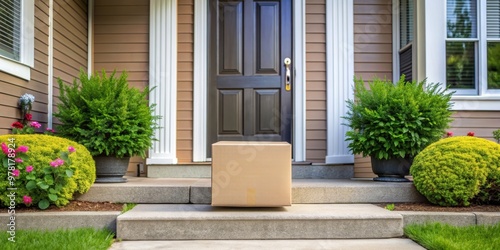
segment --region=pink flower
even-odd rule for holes
[[[54,167],[55,168],[56,168],[64,164],[64,160],[63,160],[59,158],[55,160],[50,163],[50,166]]]
[[[20,152],[25,153],[29,150],[29,147],[25,146],[19,146],[17,150],[16,151],[16,152]]]
[[[9,150],[8,146],[4,143],[2,143],[1,146],[3,153],[7,155],[9,154]]]
[[[469,132],[468,131],[467,136],[474,136],[475,135],[474,132]]]
[[[41,124],[35,121],[34,121],[30,123],[30,127],[31,126],[35,128],[40,128],[41,126]]]
[[[72,153],[76,151],[76,150],[73,146],[69,146],[68,149],[69,152]]]
[[[24,161],[20,158],[15,158],[15,162],[17,163],[21,163]]]
[[[46,132],[53,133],[55,133],[55,130],[50,128],[46,128]]]
[[[27,195],[23,196],[23,202],[27,205],[31,204],[32,202],[32,198],[29,196],[25,196]]]
[[[26,168],[26,172],[28,172],[28,173],[32,171],[33,171],[33,166],[29,165],[31,166],[27,166]]]
[[[16,177],[18,177],[20,173],[19,169],[15,169],[12,171],[12,175]]]
[[[447,131],[446,136],[449,137],[453,136],[453,132],[448,132]]]

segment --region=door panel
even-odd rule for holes
[[[242,69],[243,63],[243,23],[242,2],[221,2],[220,7],[219,37],[219,71],[219,75],[236,74],[241,75],[243,71]]]
[[[263,90],[256,90],[255,93],[256,116],[255,125],[256,130],[254,134],[274,134],[278,135],[280,131],[280,120],[275,118],[279,118],[279,114],[275,113],[280,110],[280,99],[279,90],[274,89],[270,90],[265,89]]]
[[[279,6],[277,2],[256,2],[256,8],[255,19],[257,23],[255,32],[256,38],[256,61],[255,59],[256,67],[256,74],[273,74],[277,75],[279,72],[279,65],[280,61],[279,52],[279,31],[276,29],[279,29]]]
[[[293,86],[291,91],[285,90],[285,66],[283,62],[285,58],[292,58],[292,35],[291,0],[215,0],[210,2],[209,31],[209,85],[208,108],[209,112],[208,141],[209,156],[212,143],[223,140],[248,140],[287,141],[291,143],[292,108],[292,98]],[[293,74],[289,78],[293,83]]]
[[[219,134],[232,135],[243,135],[243,105],[242,90],[220,90],[219,103],[220,114],[219,119]]]

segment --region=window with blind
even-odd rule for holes
[[[476,82],[476,58],[478,38],[477,33],[477,4],[476,0],[447,0],[447,30],[446,53],[446,81],[450,88],[457,89],[468,89],[473,90],[477,89]]]
[[[400,46],[399,51],[399,71],[400,75],[405,75],[405,79],[408,81],[412,81],[412,52],[413,30],[413,17],[414,5],[413,0],[400,0],[399,7],[399,42]]]
[[[446,17],[447,34],[446,43],[446,81],[448,86],[458,94],[469,95],[476,95],[487,92],[492,93],[500,93],[500,0],[447,0],[446,9],[447,12]]]
[[[21,36],[21,0],[0,0],[0,55],[4,56],[17,61],[20,60],[20,48],[21,44],[20,40]]]
[[[487,85],[488,89],[500,89],[500,0],[487,0],[486,16],[487,44]]]

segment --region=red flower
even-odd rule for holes
[[[24,127],[23,124],[18,121],[14,122],[11,126],[15,128],[22,129]]]
[[[474,132],[469,132],[468,131],[467,136],[474,136],[475,135]]]
[[[31,121],[32,119],[32,114],[27,113],[26,115],[25,113],[25,118],[27,121]]]
[[[447,131],[446,136],[449,137],[453,136],[453,132],[448,132]]]

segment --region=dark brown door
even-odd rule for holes
[[[250,0],[231,1],[219,0],[210,1],[209,42],[209,132],[208,145],[221,140],[240,141],[287,141],[291,143],[293,75],[292,40],[292,15],[291,0],[258,1]],[[288,73],[285,61],[288,57],[291,62]],[[289,88],[286,86],[289,81]]]

